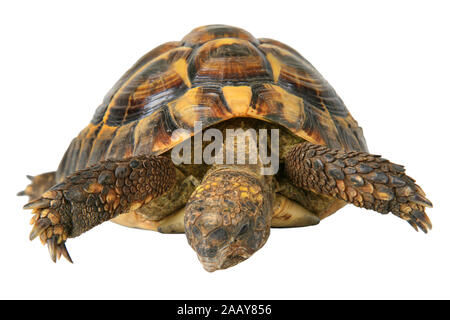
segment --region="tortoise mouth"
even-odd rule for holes
[[[251,254],[246,248],[242,247],[234,248],[226,247],[215,257],[211,258],[198,255],[198,257],[203,266],[205,270],[209,272],[213,272],[217,270],[221,270],[229,268],[236,265],[241,262],[249,258]]]

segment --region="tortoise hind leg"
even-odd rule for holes
[[[32,182],[24,189],[26,190],[21,191],[16,195],[21,196],[28,196],[30,201],[36,200],[46,191],[55,184],[55,172],[49,172],[35,176],[31,176],[27,175],[27,178]]]
[[[170,159],[158,156],[140,156],[122,160],[112,160],[104,161],[87,169],[81,170],[65,178],[63,182],[54,186],[44,193],[42,197],[25,205],[24,209],[32,209],[35,215],[33,219],[34,225],[30,235],[31,240],[39,236],[43,244],[47,244],[51,258],[55,263],[62,253],[70,262],[71,260],[65,247],[65,241],[69,238],[76,237],[105,221],[112,219],[120,214],[135,210],[168,191],[175,184],[176,178],[175,169]]]
[[[420,228],[425,233],[432,227],[429,219],[425,212],[425,207],[432,207],[431,202],[426,198],[425,194],[415,181],[404,173],[404,168],[378,156],[356,151],[348,152],[330,149],[326,147],[304,142],[293,147],[287,154],[285,165],[286,174],[294,185],[317,193],[334,197],[364,208],[383,213],[391,212],[395,215],[405,220],[416,229]]]

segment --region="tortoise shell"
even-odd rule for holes
[[[203,129],[234,117],[250,117],[279,125],[286,128],[299,137],[314,143],[345,150],[368,151],[361,129],[335,91],[315,68],[295,50],[285,44],[266,38],[256,39],[249,33],[239,28],[222,25],[210,25],[195,29],[179,42],[169,42],[157,47],[145,55],[128,70],[107,94],[102,103],[97,109],[91,122],[72,142],[59,166],[57,179],[106,159],[119,159],[141,154],[161,154],[190,137],[190,134],[172,140],[172,133],[177,129],[182,128],[193,134],[194,121],[202,121]]]

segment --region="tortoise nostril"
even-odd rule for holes
[[[207,249],[206,253],[207,255],[207,257],[212,258],[217,254],[217,248],[211,248]]]
[[[248,226],[249,228],[248,224],[246,224],[242,226],[238,234],[238,236],[242,236],[243,235],[248,231]]]
[[[199,245],[196,250],[199,255],[203,257],[212,258],[213,258],[216,256],[217,252],[217,247],[213,246],[209,247],[204,245]]]

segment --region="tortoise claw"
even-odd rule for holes
[[[30,202],[25,205],[24,205],[23,209],[39,209],[48,208],[50,205],[50,200],[48,199],[42,198]]]
[[[419,220],[412,222],[415,224],[416,228],[417,232],[418,231],[417,228],[421,230],[422,232],[427,233],[428,233],[428,229],[426,225],[420,221]]]
[[[62,243],[57,247],[59,248],[61,253],[64,257],[67,260],[71,263],[73,264],[73,262],[66,247],[64,242]]]
[[[424,211],[417,210],[413,210],[412,215],[417,219],[417,223],[420,229],[425,233],[427,233],[428,229],[432,230],[432,226],[431,222],[428,217]]]
[[[433,206],[430,200],[429,201],[426,197],[421,195],[420,193],[416,193],[408,198],[409,201],[416,203],[425,207],[427,207],[432,208]]]
[[[416,230],[414,231],[418,232],[419,231],[417,226],[413,221],[409,220],[406,221]]]
[[[51,258],[54,263],[56,263],[57,253],[57,246],[55,237],[53,237],[47,240],[47,245],[49,252]]]
[[[35,223],[33,228],[29,236],[30,240],[34,240],[35,238],[39,236],[51,225],[51,221],[49,219],[45,218],[44,219],[40,219]]]
[[[419,229],[425,233],[429,233],[427,231],[432,229],[432,224],[429,218],[425,212],[423,206],[418,206],[414,209],[412,209],[410,213],[406,214],[397,214],[399,217],[405,220],[417,231],[419,230]]]
[[[61,257],[62,256],[71,263],[73,263],[72,259],[71,258],[65,245],[64,241],[59,242],[60,238],[56,236],[53,236],[47,240],[47,244],[50,256],[53,262],[56,263]]]
[[[67,239],[68,235],[66,228],[61,222],[61,216],[59,212],[49,207],[51,199],[42,198],[26,204],[25,209],[33,209],[34,216],[31,221],[33,228],[30,234],[30,240],[33,240],[39,236],[42,243],[47,245],[50,256],[53,262],[55,262],[60,259],[61,255],[65,257],[69,262],[73,263],[65,245],[65,240]]]

